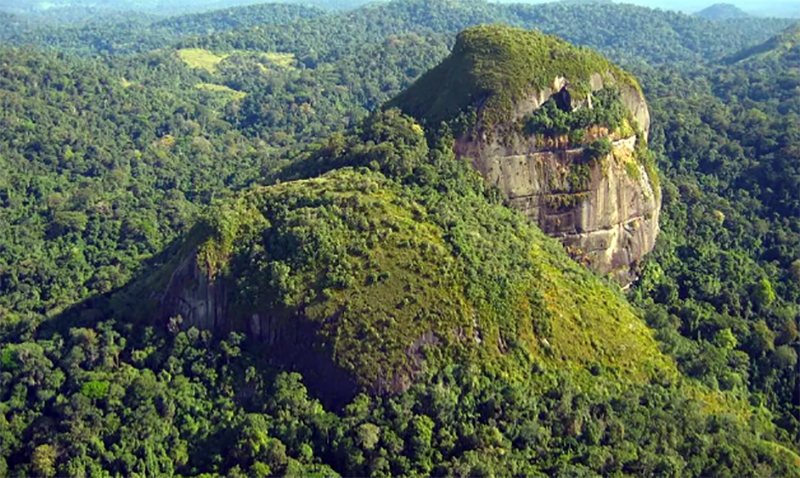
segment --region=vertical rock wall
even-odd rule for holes
[[[611,275],[625,287],[635,279],[635,266],[654,246],[659,229],[660,191],[655,190],[646,170],[633,156],[637,140],[646,140],[650,124],[650,118],[645,100],[639,91],[626,85],[620,85],[622,103],[631,113],[645,138],[608,136],[613,145],[613,154],[588,163],[582,149],[546,148],[536,145],[534,140],[519,133],[487,131],[478,124],[474,130],[458,138],[454,147],[457,156],[469,158],[490,184],[496,185],[506,194],[511,205],[521,210],[546,233],[561,240],[571,253],[601,275]],[[551,97],[558,94],[562,103],[569,97],[567,80],[560,77],[554,80],[552,88],[537,92],[515,105],[514,117],[518,120],[535,111]],[[594,74],[590,85],[595,91],[604,87],[603,75]],[[569,103],[572,108],[591,107],[590,100],[580,104]]]

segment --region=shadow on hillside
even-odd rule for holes
[[[161,270],[180,250],[185,238],[179,237],[171,242],[159,253],[145,262],[137,273],[124,285],[108,292],[90,297],[69,307],[57,315],[41,323],[38,327],[37,334],[40,339],[46,339],[56,334],[65,335],[69,333],[69,329],[79,327],[92,327],[99,322],[111,320],[132,322],[136,325],[157,325],[154,320],[150,323],[143,312],[156,304],[149,298],[134,297],[137,290],[142,288],[141,284]]]
[[[125,334],[128,351],[146,347],[141,341],[146,336],[151,336],[145,329],[150,328],[168,344],[175,335],[169,331],[170,314],[162,309],[162,300],[166,287],[153,289],[154,277],[162,276],[188,253],[186,237],[180,237],[169,244],[157,255],[146,262],[135,276],[125,285],[109,292],[91,297],[70,307],[59,314],[40,323],[36,332],[37,338],[47,340],[57,334],[66,337],[72,328],[92,328],[101,322],[114,321],[118,326],[129,327]],[[252,362],[263,365],[260,372],[270,375],[279,372],[300,372],[312,398],[318,399],[329,409],[337,410],[349,403],[359,393],[359,388],[351,375],[332,362],[332,352],[325,343],[318,338],[315,326],[303,318],[301,313],[297,313],[288,323],[296,324],[281,332],[279,341],[268,344],[266,337],[253,335],[246,330],[236,330],[226,321],[226,330],[212,330],[212,341],[226,340],[233,331],[245,334],[245,340],[240,346],[244,354],[254,354]],[[184,323],[183,330],[191,328]]]

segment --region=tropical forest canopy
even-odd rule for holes
[[[474,476],[627,475],[688,476],[800,476],[800,25],[782,18],[713,18],[618,4],[496,4],[473,0],[400,0],[341,12],[297,4],[210,5],[207,12],[166,15],[145,2],[148,15],[119,15],[94,2],[69,20],[31,14],[19,1],[0,14],[0,476],[171,475],[280,476]],[[638,78],[651,112],[649,147],[661,173],[661,230],[655,250],[639,265],[639,279],[627,292],[571,262],[563,248],[516,212],[469,165],[453,156],[451,124],[424,124],[384,105],[448,56],[460,30],[486,22],[536,30],[597,51]],[[326,327],[337,362],[361,379],[351,393],[332,397],[310,346],[288,355],[273,353],[263,339],[241,333],[181,326],[181,316],[162,318],[152,307],[153,285],[196,238],[207,238],[227,256],[241,310],[293,311],[322,328],[328,316],[344,317],[341,328]],[[624,115],[615,90],[606,90],[592,112],[565,113],[551,101],[524,121],[532,130],[562,134],[591,125],[617,126]],[[407,335],[474,326],[467,304],[475,305],[475,322],[494,324],[475,349],[456,343],[418,345],[414,352],[433,366],[417,369],[395,350]],[[405,367],[409,383],[382,385],[383,369]]]
[[[110,13],[117,13],[134,12],[162,16],[179,15],[204,12],[264,3],[257,0],[64,0],[42,1],[20,0],[6,0],[0,9],[14,13],[22,13],[35,16],[39,18],[50,18],[62,21],[95,16]],[[353,8],[367,2],[361,0],[311,0],[302,2],[288,1],[279,3],[301,3],[305,5],[315,5],[335,10]],[[72,11],[72,16],[63,17],[64,13]]]

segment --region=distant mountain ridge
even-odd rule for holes
[[[720,23],[709,24],[701,18],[676,12],[651,9],[628,4],[570,5],[559,3],[535,4],[507,4],[491,3],[478,0],[458,1],[410,0],[384,3],[358,9],[341,16],[333,16],[315,20],[321,29],[336,30],[342,45],[354,43],[359,31],[373,38],[404,34],[422,28],[452,35],[467,27],[483,23],[502,23],[556,35],[572,43],[597,49],[617,61],[616,53],[636,51],[635,59],[655,63],[670,63],[678,61],[700,61],[730,54],[749,45],[765,40],[790,24],[790,20],[740,19],[748,25]],[[184,46],[226,50],[233,45],[245,45],[266,51],[280,49],[313,50],[315,55],[324,58],[332,45],[313,45],[313,37],[297,38],[290,34],[292,25],[283,25],[269,31],[240,31],[233,35],[214,35],[186,42]],[[630,53],[625,53],[624,62],[634,59]],[[316,26],[309,24],[303,27],[312,31]],[[597,29],[602,24],[603,33]]]
[[[450,36],[467,27],[482,23],[502,23],[557,35],[572,43],[598,49],[619,63],[637,60],[660,64],[688,61],[701,61],[719,58],[768,39],[790,24],[790,20],[745,18],[709,24],[702,18],[672,11],[658,10],[627,4],[612,3],[584,5],[558,3],[536,4],[503,4],[474,0],[406,0],[375,4],[339,14],[331,12],[323,19],[307,19],[319,15],[320,9],[297,14],[298,19],[278,12],[306,8],[298,4],[264,4],[169,18],[150,26],[137,15],[136,22],[126,21],[95,23],[91,25],[72,25],[58,29],[30,25],[2,35],[11,46],[31,44],[66,49],[78,49],[87,54],[100,51],[116,54],[139,53],[179,41],[190,35],[210,35],[186,41],[181,47],[217,50],[242,49],[291,52],[300,57],[306,52],[318,59],[325,59],[328,51],[337,50],[332,56],[337,58],[346,50],[362,43],[365,38],[380,41],[392,35],[402,35],[425,29]],[[267,31],[257,29],[258,18],[250,18],[250,12],[277,11],[268,23],[280,25]],[[299,27],[311,33],[299,37],[293,32]],[[326,41],[319,41],[318,32],[325,32]],[[98,40],[90,42],[80,40],[91,36]],[[234,29],[233,33],[219,34]]]
[[[763,43],[743,50],[727,57],[722,60],[723,63],[730,64],[752,59],[773,56],[779,57],[793,51],[796,55],[800,47],[800,22],[796,22],[779,34]]]
[[[750,15],[734,5],[725,3],[719,3],[710,6],[694,14],[696,16],[715,21],[745,18],[750,17]]]
[[[0,5],[0,11],[6,11],[23,14],[31,14],[48,16],[51,11],[74,16],[74,12],[78,12],[85,16],[101,14],[105,12],[128,12],[132,11],[163,16],[206,12],[230,8],[258,5],[272,2],[261,0],[102,0],[53,0],[48,2],[25,0],[4,0]],[[352,9],[367,3],[365,0],[314,0],[300,1],[284,0],[279,3],[321,7],[330,10]]]
[[[559,0],[559,4],[570,5],[596,5],[600,4],[605,5],[609,5],[614,3],[613,0]]]

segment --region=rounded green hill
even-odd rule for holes
[[[420,375],[454,363],[469,363],[522,379],[536,363],[580,370],[599,367],[626,380],[645,380],[653,375],[677,376],[675,365],[660,352],[650,332],[624,299],[567,256],[557,241],[548,238],[522,215],[506,207],[487,190],[482,177],[443,146],[428,150],[422,127],[393,109],[371,124],[369,135],[331,143],[323,154],[340,155],[322,162],[347,166],[315,178],[255,189],[215,213],[195,229],[182,253],[167,267],[157,293],[161,318],[182,317],[182,326],[244,331],[266,342],[265,352],[302,371],[315,389],[338,396],[362,389],[387,394],[404,390]],[[397,164],[417,165],[399,177]],[[393,177],[358,166],[369,165]]]
[[[595,51],[575,46],[554,36],[502,25],[483,25],[465,29],[458,36],[451,55],[439,65],[425,74],[410,87],[389,103],[387,107],[398,107],[406,113],[432,126],[437,126],[442,121],[451,121],[470,108],[480,108],[485,123],[506,120],[515,103],[531,93],[551,87],[556,79],[562,77],[566,79],[573,97],[577,99],[585,98],[591,91],[592,74],[613,75],[615,80],[640,89],[635,79]]]

